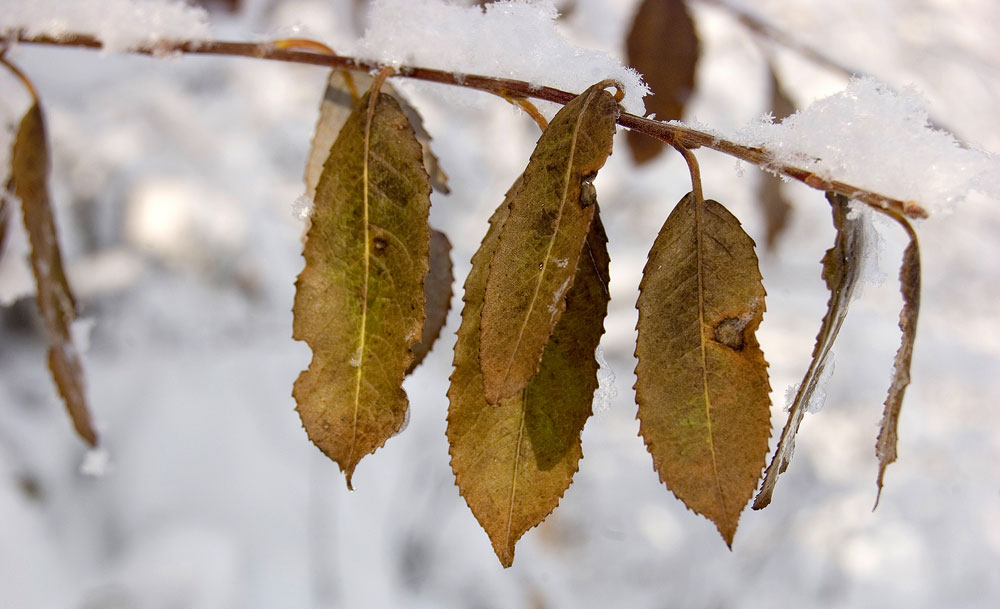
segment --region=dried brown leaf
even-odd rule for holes
[[[812,359],[789,410],[788,418],[758,494],[753,505],[753,509],[761,509],[769,505],[779,475],[785,471],[793,455],[796,434],[829,360],[831,350],[845,319],[857,285],[860,279],[862,260],[866,247],[864,216],[849,214],[849,200],[841,195],[826,193],[832,207],[834,225],[837,231],[834,246],[827,251],[823,259],[823,277],[830,292],[827,312],[824,316],[812,355]]]
[[[755,335],[765,309],[765,295],[752,240],[743,230],[738,220],[716,201],[699,201],[689,192],[669,215],[652,247],[640,284],[636,384],[640,431],[663,483],[692,510],[712,520],[728,545],[732,543],[740,515],[757,485],[764,463],[770,431],[768,367]]]
[[[541,136],[523,174],[521,184],[510,200],[510,215],[501,230],[496,248],[490,263],[482,314],[481,359],[487,401],[494,404],[521,391],[538,369],[543,351],[566,305],[566,297],[572,285],[594,213],[595,191],[591,181],[610,153],[619,109],[614,97],[603,88],[610,85],[604,81],[591,87],[561,109]]]
[[[448,393],[450,402],[447,432],[450,444],[451,463],[462,496],[489,536],[498,557],[505,568],[512,563],[516,542],[525,532],[542,521],[553,510],[572,481],[581,457],[580,434],[590,414],[598,367],[594,353],[602,334],[608,299],[608,262],[605,233],[598,217],[594,218],[574,284],[567,297],[567,307],[546,347],[539,371],[522,391],[492,407],[485,398],[483,379],[478,361],[480,332],[479,324],[486,287],[488,263],[498,243],[501,228],[509,214],[508,202],[517,184],[490,220],[490,229],[472,260],[472,268],[466,281],[462,319],[455,348],[455,368]]]
[[[15,140],[11,161],[12,192],[21,202],[24,223],[31,247],[30,260],[37,290],[37,302],[49,337],[48,366],[78,434],[89,446],[97,446],[98,438],[92,424],[84,390],[84,377],[80,358],[71,336],[71,325],[76,316],[76,304],[64,271],[47,181],[50,163],[43,115],[38,103],[34,102],[21,120]]]
[[[696,68],[699,55],[699,44],[695,25],[683,0],[645,0],[639,7],[626,41],[628,63],[643,75],[653,94],[645,99],[647,113],[655,113],[657,120],[679,120],[683,118],[684,108],[695,87]],[[630,131],[626,137],[636,164],[646,163],[660,154],[664,143],[653,138]]]
[[[305,265],[296,283],[293,338],[306,341],[314,353],[310,367],[299,375],[292,392],[309,438],[344,470],[349,488],[357,461],[380,447],[403,426],[408,405],[401,383],[413,357],[410,348],[419,341],[424,321],[424,279],[428,269],[430,184],[423,168],[421,147],[402,110],[389,94],[367,94],[352,112],[331,149],[317,187],[313,215],[304,248]]]
[[[888,465],[897,459],[898,423],[905,391],[910,382],[910,370],[920,304],[921,278],[921,265],[918,241],[915,232],[905,219],[895,218],[903,225],[910,237],[910,242],[904,252],[903,261],[900,271],[900,279],[903,304],[898,323],[902,333],[902,342],[896,354],[893,373],[876,444],[876,455],[879,461],[879,470],[877,479],[878,493],[875,504],[876,508],[881,495],[885,471]]]
[[[307,161],[305,177],[307,196],[313,197],[331,147],[341,129],[363,92],[369,89],[375,78],[367,73],[332,70],[320,106],[320,112]],[[424,163],[434,189],[448,195],[447,177],[430,147],[431,138],[423,125],[422,117],[389,82],[385,82],[380,89],[382,93],[391,95],[399,104],[410,123],[421,145]]]
[[[446,322],[450,307],[454,279],[452,262],[450,256],[452,246],[446,235],[440,231],[431,229],[429,248],[429,269],[424,284],[426,312],[421,341],[411,349],[414,356],[407,373],[411,372],[422,362],[433,346]]]

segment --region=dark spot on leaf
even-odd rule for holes
[[[731,317],[723,320],[715,326],[714,337],[716,341],[734,350],[738,351],[742,350],[744,343],[743,332],[746,325],[746,321],[739,318]]]
[[[374,247],[376,253],[383,253],[388,246],[388,242],[384,239],[380,237],[375,237],[373,241]]]

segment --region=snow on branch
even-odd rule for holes
[[[162,41],[211,39],[211,35],[206,10],[192,7],[179,0],[28,0],[7,2],[0,14],[0,33],[7,37],[16,37],[17,32],[26,37],[47,36],[58,40],[68,35],[90,35],[103,43],[103,49],[108,52],[123,52],[146,46],[153,46]]]

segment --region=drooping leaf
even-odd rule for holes
[[[499,560],[506,567],[512,563],[516,542],[526,531],[541,522],[554,509],[571,482],[581,456],[580,433],[592,410],[593,393],[597,386],[595,351],[602,334],[608,299],[608,261],[605,235],[599,217],[595,216],[573,287],[569,290],[566,309],[544,351],[540,369],[523,390],[493,407],[485,398],[483,380],[478,360],[480,335],[479,321],[484,299],[488,264],[509,211],[507,204],[517,184],[490,220],[490,229],[472,260],[472,268],[466,281],[461,326],[458,332],[449,397],[448,434],[452,466],[461,494],[489,536]]]
[[[691,509],[713,521],[727,544],[731,545],[741,512],[754,491],[764,465],[770,431],[768,368],[755,335],[765,309],[765,294],[752,239],[744,232],[738,220],[716,201],[699,202],[689,192],[669,215],[652,247],[640,284],[636,384],[640,431],[662,482]]]
[[[694,23],[683,0],[645,0],[639,7],[626,41],[628,63],[643,75],[644,80],[650,87],[652,95],[645,99],[647,113],[655,113],[657,120],[679,120],[683,118],[684,108],[695,87],[696,68],[699,55],[699,44]],[[627,140],[636,164],[644,164],[659,155],[663,147],[663,142],[639,133],[628,132]]]
[[[21,120],[16,136],[11,161],[11,175],[12,191],[21,203],[23,218],[31,249],[30,260],[37,291],[36,299],[49,337],[48,364],[54,380],[78,434],[90,447],[98,444],[97,434],[93,427],[85,395],[84,378],[80,357],[72,339],[71,325],[76,316],[76,303],[65,275],[47,183],[50,160],[42,112],[36,100]]]
[[[296,281],[293,338],[306,341],[314,353],[310,367],[299,375],[293,390],[299,413],[310,439],[345,472],[349,488],[357,461],[378,448],[403,425],[408,404],[401,383],[413,357],[411,347],[419,342],[424,320],[424,279],[428,269],[430,185],[422,164],[422,150],[402,110],[390,95],[366,94],[349,117],[331,149],[317,188],[311,224],[304,247],[305,266]]]
[[[426,312],[421,341],[411,349],[414,356],[407,373],[411,372],[422,362],[433,346],[446,322],[450,306],[454,281],[452,261],[450,257],[451,243],[443,232],[431,229],[430,233],[429,256],[429,270],[424,283],[425,305]]]
[[[768,250],[774,249],[781,234],[786,230],[793,208],[786,195],[782,179],[767,172],[763,172],[758,187],[758,197],[765,222],[765,244]],[[772,64],[769,62],[770,100],[771,116],[778,122],[795,112],[795,106],[783,89]]]
[[[893,373],[876,444],[876,455],[879,461],[879,470],[877,479],[878,493],[875,504],[877,508],[883,485],[885,471],[888,465],[897,459],[897,429],[904,393],[910,382],[910,369],[920,304],[921,278],[921,267],[919,247],[916,235],[909,223],[901,218],[897,218],[908,232],[911,240],[904,252],[903,261],[900,271],[900,279],[903,304],[898,323],[902,333],[902,341],[895,357]]]
[[[369,89],[374,81],[374,77],[367,73],[332,70],[320,106],[320,112],[307,161],[305,177],[307,195],[313,197],[331,147],[343,125],[352,111],[362,92]],[[410,123],[421,145],[425,166],[434,189],[444,194],[448,194],[447,177],[430,147],[431,138],[424,127],[421,116],[390,83],[385,82],[380,89],[382,93],[391,95],[399,104]]]
[[[791,404],[788,417],[773,457],[766,471],[762,485],[753,505],[753,509],[762,509],[769,504],[779,475],[785,471],[793,454],[796,434],[828,363],[832,347],[842,326],[859,280],[862,264],[862,257],[866,248],[864,218],[849,214],[849,200],[841,195],[826,193],[832,207],[834,225],[837,231],[834,246],[827,251],[822,261],[823,267],[822,275],[830,292],[827,312],[823,319],[812,355],[812,360]]]
[[[610,153],[619,109],[614,97],[603,88],[609,84],[604,82],[591,87],[559,111],[539,139],[523,174],[521,184],[509,201],[510,215],[503,225],[490,263],[482,314],[481,359],[487,401],[494,404],[521,391],[538,369],[544,348],[566,305],[566,297],[572,285],[594,213],[595,191],[591,181]]]

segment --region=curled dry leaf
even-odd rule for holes
[[[610,154],[619,109],[614,97],[605,89],[611,82],[602,82],[591,87],[559,111],[539,139],[521,179],[521,183],[509,200],[510,214],[501,229],[496,247],[490,262],[482,313],[481,362],[487,400],[494,404],[521,391],[537,371],[545,346],[566,306],[566,298],[572,286],[581,254],[595,211],[596,194],[591,181]]]
[[[757,485],[764,463],[770,431],[768,367],[755,335],[765,309],[765,294],[752,239],[744,232],[738,220],[716,201],[699,201],[689,192],[669,215],[651,249],[640,286],[636,377],[639,429],[662,482],[692,510],[710,519],[730,546],[742,511]]]
[[[292,391],[308,437],[345,472],[349,488],[354,468],[362,457],[373,452],[402,427],[408,404],[401,384],[412,359],[411,347],[419,342],[424,320],[424,279],[428,269],[430,185],[422,163],[422,149],[404,113],[391,95],[367,93],[350,115],[332,147],[318,183],[312,219],[304,247],[305,266],[296,281],[293,338],[306,341],[314,353],[309,368],[300,374]]]
[[[487,403],[479,362],[480,318],[486,286],[488,264],[509,211],[506,200],[491,217],[489,230],[472,261],[472,268],[466,281],[462,319],[455,348],[454,369],[448,394],[450,402],[447,431],[452,465],[461,494],[488,535],[501,564],[511,566],[516,542],[526,531],[541,522],[554,509],[571,482],[581,456],[580,433],[592,411],[591,404],[597,384],[595,350],[604,331],[603,323],[608,301],[608,260],[605,234],[598,216],[594,218],[574,284],[567,297],[567,306],[544,351],[539,371],[522,391],[494,406]]]
[[[769,505],[779,475],[785,471],[793,454],[796,434],[830,357],[831,350],[841,328],[860,278],[863,256],[866,248],[865,237],[864,216],[849,214],[849,199],[834,193],[826,193],[831,204],[836,235],[834,246],[827,251],[822,261],[823,269],[822,275],[830,292],[827,312],[823,319],[813,352],[811,362],[790,407],[788,418],[758,494],[753,505],[753,509],[761,509]]]
[[[452,294],[452,286],[454,282],[453,267],[450,255],[452,247],[446,235],[440,231],[431,229],[429,248],[429,269],[424,283],[425,307],[426,312],[421,341],[411,349],[414,356],[407,373],[412,372],[423,360],[432,348],[447,320]]]
[[[645,99],[647,113],[655,113],[657,120],[682,120],[685,106],[694,89],[699,46],[695,25],[683,0],[645,0],[639,7],[626,41],[628,63],[643,75],[653,94]],[[663,142],[639,133],[629,132],[626,138],[636,164],[646,163],[659,155],[663,148]]]
[[[307,196],[313,197],[332,145],[355,105],[359,101],[360,93],[369,89],[374,81],[374,77],[366,73],[332,69],[320,106],[320,112],[307,161],[305,176]],[[391,95],[399,104],[410,123],[421,145],[425,168],[429,174],[432,187],[443,194],[448,194],[447,177],[430,147],[431,137],[424,127],[421,116],[390,83],[385,82],[380,89],[382,93]]]
[[[80,357],[72,339],[70,327],[76,316],[76,304],[64,271],[47,182],[50,161],[42,112],[36,100],[21,120],[16,136],[11,161],[11,191],[21,201],[24,223],[31,248],[30,261],[37,288],[37,301],[49,338],[48,365],[77,432],[89,446],[97,446],[98,438],[92,424],[84,390],[84,379]]]
[[[902,341],[895,357],[894,367],[876,445],[876,455],[879,461],[879,470],[877,478],[878,493],[875,504],[876,508],[881,495],[886,467],[897,459],[898,423],[905,391],[910,382],[910,369],[920,304],[921,278],[921,267],[919,247],[915,231],[905,219],[896,217],[906,230],[910,238],[910,242],[904,252],[903,261],[900,271],[900,279],[903,304],[898,323],[902,333]]]

